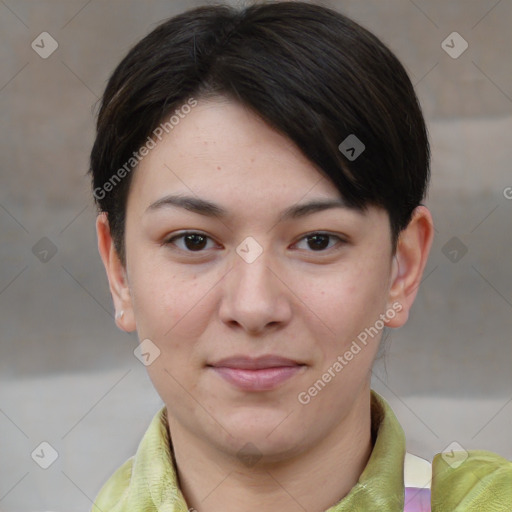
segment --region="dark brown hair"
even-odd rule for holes
[[[391,51],[374,35],[341,13],[322,6],[304,2],[276,1],[235,8],[221,4],[194,8],[163,22],[131,48],[111,75],[102,99],[97,121],[97,133],[90,159],[90,172],[98,211],[107,212],[112,237],[122,262],[126,263],[124,240],[125,211],[131,177],[137,166],[136,151],[150,139],[159,125],[190,100],[222,96],[235,100],[249,107],[271,126],[292,140],[317,169],[333,182],[346,202],[355,209],[365,210],[368,205],[382,206],[389,215],[394,255],[399,232],[408,225],[414,209],[425,196],[430,176],[430,151],[427,131],[419,103],[405,69]],[[342,146],[349,136],[353,144]]]

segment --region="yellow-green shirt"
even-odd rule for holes
[[[138,447],[136,454],[124,463],[103,486],[94,503],[91,512],[188,512],[189,508],[178,484],[175,460],[170,449],[171,445],[167,420],[167,410],[164,406],[154,417]],[[355,485],[347,495],[324,512],[404,512],[404,458],[406,453],[404,433],[390,405],[372,389],[371,394],[371,412],[373,449],[366,466]],[[512,512],[512,462],[491,452],[472,449],[461,464],[450,464],[438,453],[432,463],[431,500],[432,512]]]

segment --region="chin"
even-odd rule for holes
[[[232,436],[229,443],[238,450],[247,443],[251,443],[261,451],[263,451],[269,455],[273,453],[285,453],[291,450],[296,450],[297,444],[303,441],[299,438],[301,430],[293,421],[292,415],[288,416],[289,413],[283,410],[264,412],[256,408],[252,411],[248,408],[244,411],[237,410],[232,416],[227,413],[220,415],[222,425]]]

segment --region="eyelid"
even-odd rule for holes
[[[327,236],[331,239],[336,239],[336,241],[333,245],[322,250],[317,251],[313,250],[304,250],[296,249],[302,252],[308,257],[315,257],[319,260],[325,258],[333,257],[337,252],[341,250],[349,243],[347,237],[341,234],[324,231],[311,231],[299,237],[297,241],[293,243],[294,246],[298,244],[309,237],[316,235],[320,235]]]
[[[341,243],[348,243],[345,237],[344,237],[340,234],[330,232],[326,231],[312,231],[300,236],[297,241],[294,245],[299,242],[312,236],[317,235],[325,236],[336,239]],[[320,252],[327,252],[327,250],[323,250],[325,251],[317,251]],[[307,251],[310,252],[318,252],[316,251]]]
[[[209,240],[214,240],[212,237],[203,232],[195,230],[188,230],[176,233],[169,237],[166,237],[162,243],[162,245],[173,245],[174,240],[182,239],[188,235],[199,235]],[[200,251],[193,251],[185,250],[178,248],[177,249],[185,253],[192,254],[200,254],[205,252],[204,250]]]

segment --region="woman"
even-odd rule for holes
[[[155,416],[135,454],[104,484],[92,510],[111,511],[312,511],[426,511],[446,511],[509,510],[512,502],[512,463],[492,453],[478,451],[434,458],[432,467],[417,473],[415,457],[406,456],[404,433],[388,403],[370,388],[370,375],[383,329],[404,326],[415,298],[432,243],[434,221],[422,202],[428,189],[430,152],[426,127],[413,87],[401,63],[375,36],[346,17],[325,7],[299,2],[273,2],[236,9],[226,6],[203,6],[167,20],[131,49],[110,78],[101,104],[91,162],[94,195],[98,206],[97,229],[99,250],[107,272],[119,329],[136,331],[141,342],[137,351],[165,405]]]

